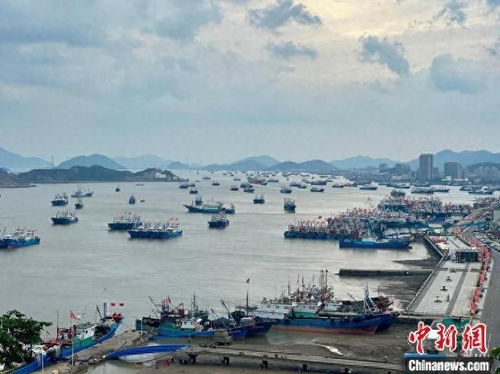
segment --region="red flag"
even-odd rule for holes
[[[249,284],[250,282],[250,278],[247,278],[246,283]]]
[[[119,305],[121,307],[123,307],[125,304],[122,302],[120,302]]]
[[[115,302],[111,302],[110,304],[113,308],[114,306],[115,308],[116,304]]]
[[[79,318],[71,311],[70,310],[70,314],[69,318],[75,320],[79,320]]]

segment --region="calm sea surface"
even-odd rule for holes
[[[37,319],[55,322],[59,310],[60,324],[67,323],[70,310],[93,320],[96,306],[106,300],[126,303],[120,310],[127,315],[125,323],[129,328],[136,317],[150,313],[151,307],[147,295],[158,300],[169,295],[174,302],[188,302],[195,291],[200,304],[221,311],[219,300],[224,299],[229,304],[243,303],[247,287],[245,280],[250,277],[250,297],[253,302],[278,295],[288,282],[295,286],[299,272],[307,281],[321,269],[329,269],[336,294],[341,297],[361,297],[366,280],[340,279],[334,275],[340,267],[371,268],[405,268],[393,260],[418,259],[428,257],[425,248],[417,243],[410,251],[375,250],[371,251],[339,249],[337,242],[294,240],[285,240],[282,235],[288,224],[297,220],[324,216],[347,209],[375,205],[391,190],[382,186],[376,191],[361,191],[356,188],[332,189],[329,184],[323,194],[295,189],[291,195],[279,194],[280,183],[256,187],[256,193],[262,192],[266,199],[265,205],[253,205],[254,194],[229,191],[230,185],[240,183],[218,173],[211,176],[222,183],[220,187],[214,187],[200,175],[178,173],[194,180],[199,178],[198,189],[204,200],[212,199],[235,203],[237,214],[229,216],[230,224],[226,230],[209,230],[207,224],[210,215],[189,214],[181,204],[191,202],[193,197],[175,183],[145,183],[143,187],[130,183],[120,183],[121,192],[115,192],[115,183],[81,184],[81,188],[95,190],[94,197],[85,199],[85,208],[78,212],[79,223],[68,226],[52,226],[50,218],[59,209],[50,205],[50,201],[57,192],[73,193],[78,187],[72,184],[49,184],[27,189],[0,189],[0,228],[26,227],[36,229],[42,241],[39,246],[0,251],[0,313],[16,308]],[[177,216],[184,234],[181,238],[164,241],[131,240],[126,232],[108,232],[107,224],[113,217],[132,210],[147,220],[164,220]],[[446,201],[471,201],[475,198],[454,188],[450,193],[440,195]],[[288,195],[297,201],[297,214],[283,213],[283,199]],[[128,197],[133,193],[139,202],[134,206],[128,205]],[[369,288],[375,291],[380,280],[368,280]],[[68,205],[73,207],[75,198]]]

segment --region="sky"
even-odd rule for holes
[[[436,152],[443,149],[500,151],[500,0],[133,0],[129,1],[113,0],[4,0],[0,2],[0,146],[15,152],[60,161],[79,154],[102,153],[111,156],[130,156],[151,153],[168,159],[201,163],[230,162],[251,155],[268,154],[281,160],[338,159],[360,154],[408,161],[423,152]]]

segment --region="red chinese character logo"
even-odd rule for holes
[[[435,343],[436,350],[442,351],[446,346],[451,351],[455,351],[457,347],[457,335],[458,331],[455,325],[451,325],[447,328],[441,323],[437,323],[437,329],[438,327],[437,335],[438,333],[438,338]]]
[[[424,353],[423,344],[423,342],[431,330],[431,327],[425,325],[423,321],[419,321],[417,330],[415,331],[410,332],[408,336],[408,341],[413,344],[413,343],[417,343],[416,348],[417,353],[422,354]]]
[[[468,351],[472,350],[476,348],[482,353],[486,353],[487,349],[486,344],[486,325],[483,323],[479,323],[473,327],[470,326],[470,324],[467,324],[462,334],[463,340],[463,350]]]

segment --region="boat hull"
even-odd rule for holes
[[[381,242],[372,241],[368,241],[348,239],[340,239],[339,244],[339,248],[357,248],[380,249],[408,249],[410,245],[410,240],[393,240]]]
[[[78,218],[76,217],[72,219],[73,218],[65,218],[57,217],[53,217],[51,218],[54,225],[67,225],[71,224],[76,223],[78,222]]]
[[[368,316],[356,318],[350,320],[321,318],[293,318],[276,320],[273,329],[309,332],[344,334],[365,334],[370,335],[389,328],[395,320],[395,316],[391,314],[379,314],[381,315]]]
[[[138,222],[110,222],[112,223],[108,223],[108,229],[112,231],[125,231],[132,230],[136,224],[140,225],[142,223]]]
[[[152,232],[146,231],[128,230],[128,232],[131,238],[136,239],[147,239],[164,240],[178,237],[182,236],[182,231],[170,232]]]
[[[6,242],[6,247],[15,248],[23,247],[40,244],[40,240],[39,236],[34,238],[26,239],[4,239],[4,242]],[[1,245],[0,243],[0,247],[1,249]]]
[[[81,351],[88,348],[101,343],[113,337],[117,330],[120,325],[120,322],[111,325],[109,330],[106,334],[95,340],[85,340],[80,344],[78,346],[62,348],[61,350],[60,357],[61,359],[70,358],[73,354]]]
[[[65,206],[69,203],[68,202],[67,200],[54,200],[52,201],[51,202],[52,206]]]

